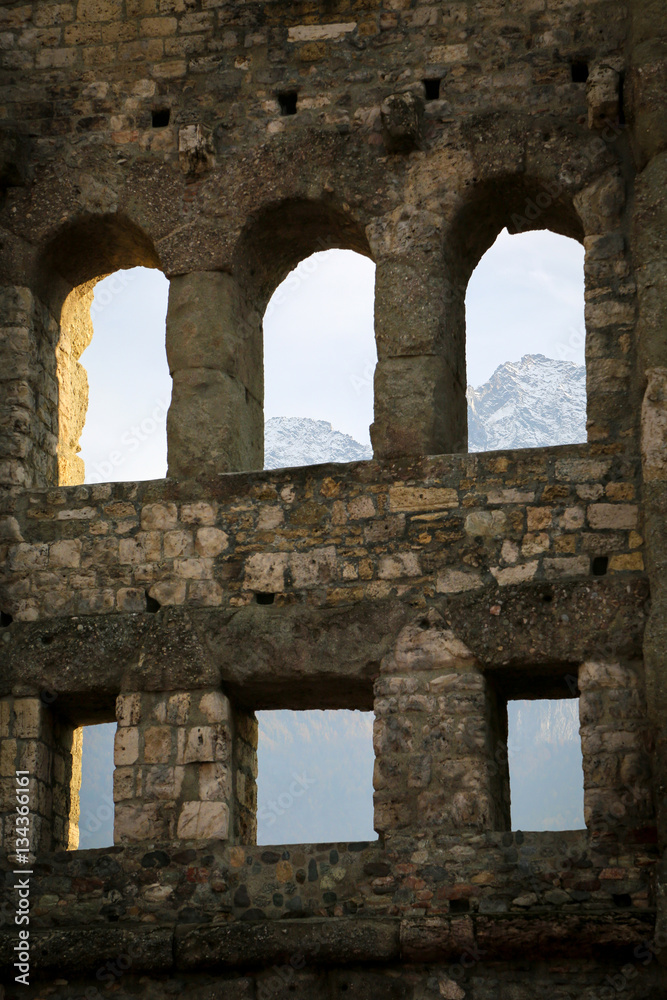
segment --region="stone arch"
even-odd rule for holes
[[[536,174],[505,174],[475,183],[459,201],[446,226],[444,234],[445,296],[447,303],[447,323],[449,339],[454,343],[460,366],[465,372],[465,297],[468,281],[478,262],[504,227],[512,234],[537,230],[547,230],[575,239],[585,246],[586,326],[586,354],[588,397],[588,440],[603,440],[622,434],[628,418],[622,399],[629,390],[629,367],[626,357],[629,346],[627,335],[635,315],[631,290],[616,277],[627,271],[624,244],[619,232],[625,201],[624,183],[619,169],[613,165],[592,178],[583,179],[578,175],[567,184],[553,171]]]
[[[161,269],[160,259],[150,237],[128,217],[120,214],[91,215],[86,214],[60,227],[48,240],[38,260],[35,287],[53,319],[55,374],[57,393],[56,429],[57,437],[57,467],[53,471],[59,485],[72,485],[84,482],[84,465],[78,454],[80,437],[84,426],[88,402],[88,384],[86,372],[78,360],[92,339],[93,329],[90,311],[96,282],[116,271],[140,266]],[[40,352],[41,362],[46,366],[51,365],[50,356]]]
[[[238,277],[252,295],[256,306],[262,313],[276,288],[299,262],[315,252],[330,249],[345,249],[352,250],[372,259],[371,248],[362,222],[354,218],[350,211],[332,201],[291,198],[266,206],[249,219],[237,246],[237,258]]]
[[[175,276],[171,281],[167,327],[167,351],[174,387],[168,422],[169,476],[190,477],[211,473],[262,469],[263,465],[263,316],[269,300],[277,286],[300,261],[316,251],[331,248],[351,249],[370,257],[371,253],[362,224],[332,201],[297,199],[284,199],[263,207],[248,219],[234,250],[234,265],[230,272],[203,271]]]

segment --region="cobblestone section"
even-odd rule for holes
[[[20,622],[63,615],[145,611],[147,596],[162,605],[241,607],[265,596],[279,604],[303,603],[321,607],[398,596],[406,600],[507,586],[531,581],[581,578],[596,573],[641,573],[644,567],[635,481],[637,465],[615,447],[578,446],[544,451],[435,458],[401,464],[364,463],[344,471],[336,467],[221,477],[199,484],[167,482],[91,486],[24,494],[6,503],[0,526],[0,545],[6,558],[0,586],[0,608]]]
[[[367,843],[249,847],[228,847],[216,840],[191,846],[163,842],[43,856],[39,862],[40,892],[33,909],[35,928],[54,929],[66,923],[109,927],[109,923],[143,920],[144,924],[164,925],[178,923],[225,925],[240,919],[248,923],[286,918],[434,916],[554,914],[554,908],[566,905],[571,913],[591,914],[622,910],[639,911],[654,907],[652,872],[657,856],[651,844],[619,847],[606,838],[592,839],[583,831],[538,834],[515,832],[441,834],[434,842],[428,835],[384,850],[380,845]]]

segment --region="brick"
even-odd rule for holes
[[[638,525],[638,507],[634,505],[597,503],[589,505],[587,509],[588,524],[595,529],[635,529]]]

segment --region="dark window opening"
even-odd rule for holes
[[[0,627],[4,628],[9,626],[13,621],[13,617],[11,614],[4,612],[0,612]]]
[[[427,78],[423,80],[425,95],[427,101],[432,101],[440,99],[441,78]]]
[[[298,95],[297,91],[286,91],[278,93],[278,99],[280,110],[282,116],[295,115],[297,112],[297,103]]]
[[[262,605],[273,605],[275,598],[275,593],[261,593],[259,592],[255,594],[257,604]]]
[[[152,128],[163,128],[169,125],[170,121],[170,109],[166,108],[161,109],[154,109],[152,112]]]
[[[571,65],[571,76],[572,82],[579,83],[584,83],[588,80],[589,74],[589,68],[587,62],[583,61],[574,61]]]
[[[608,556],[595,556],[592,561],[592,573],[596,576],[602,576],[607,573],[608,565]]]
[[[149,613],[156,613],[160,610],[161,606],[159,602],[154,598],[149,595],[148,591],[145,592],[146,602],[146,611]]]

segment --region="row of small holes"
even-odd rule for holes
[[[296,115],[297,111],[298,91],[286,91],[278,93],[277,97],[281,115],[286,116]],[[438,77],[433,77],[422,80],[427,101],[434,101],[439,99],[442,79]],[[588,63],[581,61],[574,61],[571,65],[571,77],[573,82],[581,83],[588,81],[589,71]],[[157,128],[163,128],[168,126],[170,122],[170,108],[152,110],[152,127]]]

